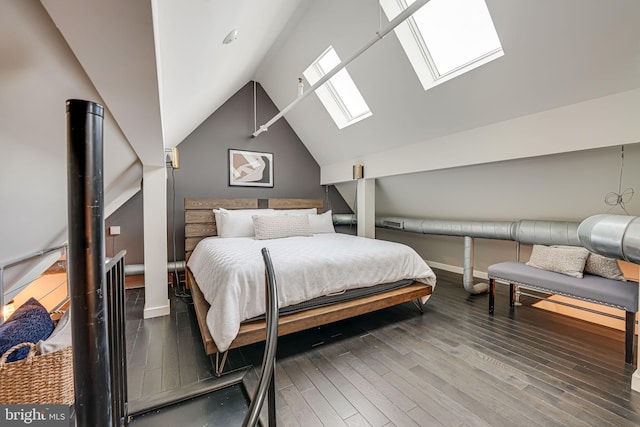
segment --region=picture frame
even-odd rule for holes
[[[274,184],[273,157],[273,153],[259,152],[234,149],[229,149],[228,165],[229,167],[229,186],[260,187],[266,187],[273,188]]]

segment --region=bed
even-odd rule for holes
[[[261,247],[269,248],[274,264],[279,290],[279,304],[281,311],[278,334],[283,335],[322,325],[410,301],[418,302],[419,308],[428,299],[435,285],[435,275],[411,248],[396,243],[363,238],[337,233],[327,233],[260,240],[250,237],[219,237],[213,208],[253,210],[259,214],[270,210],[313,209],[322,212],[322,199],[194,199],[186,198],[185,203],[185,257],[187,261],[186,278],[191,291],[203,341],[207,354],[216,356],[216,373],[221,374],[227,350],[265,340],[265,321],[259,317],[264,311],[264,269],[260,254]],[[322,302],[320,306],[306,306],[308,300]],[[357,274],[345,274],[345,267],[350,271],[356,270]],[[297,309],[288,314],[285,309],[293,306]],[[382,250],[373,250],[378,244]]]

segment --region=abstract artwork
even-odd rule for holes
[[[229,185],[232,186],[273,187],[273,153],[267,153],[229,149]]]

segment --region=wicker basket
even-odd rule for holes
[[[74,392],[72,350],[71,346],[54,352],[36,356],[35,344],[31,343],[22,343],[13,347],[3,354],[0,361],[0,404],[74,404]],[[27,346],[31,347],[28,355],[25,359],[7,364],[6,360],[10,354],[18,349]]]

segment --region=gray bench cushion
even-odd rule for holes
[[[563,295],[611,306],[635,313],[638,309],[638,293],[639,285],[635,282],[623,282],[584,273],[584,278],[577,278],[528,266],[521,262],[510,261],[499,263],[489,266],[488,271],[489,278],[530,287],[534,289],[547,290]]]

